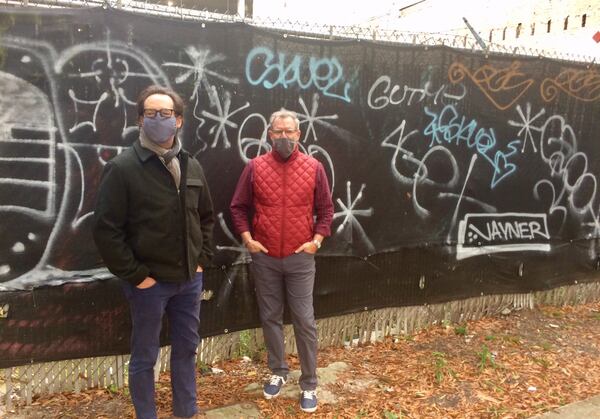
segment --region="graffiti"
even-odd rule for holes
[[[494,168],[490,186],[493,189],[503,180],[516,171],[517,165],[508,160],[517,153],[517,147],[521,140],[515,140],[508,143],[505,151],[495,150],[497,143],[495,132],[493,128],[487,129],[479,126],[475,119],[468,122],[465,116],[461,117],[452,105],[446,105],[439,114],[432,111],[425,107],[425,113],[432,119],[423,132],[431,137],[430,147],[435,144],[450,143],[457,145],[465,144],[468,148],[473,150],[483,157]]]
[[[588,158],[585,153],[577,151],[577,140],[572,127],[560,115],[554,115],[548,119],[542,128],[540,138],[540,154],[550,170],[550,178],[539,180],[534,186],[533,190],[535,199],[542,200],[543,190],[547,190],[550,196],[548,210],[550,214],[560,213],[562,218],[561,230],[568,213],[574,215],[587,225],[593,228],[592,236],[597,237],[600,233],[599,210],[595,208],[598,182],[596,176],[590,172]]]
[[[238,130],[238,152],[240,157],[245,164],[249,162],[251,159],[271,151],[271,146],[267,141],[268,123],[265,117],[258,113],[252,113],[243,120]],[[260,132],[260,137],[256,138],[255,132]],[[249,137],[245,137],[246,132],[248,132]],[[258,122],[258,128],[255,126]]]
[[[540,251],[547,252],[551,250],[548,241],[550,237],[545,214],[509,213],[499,214],[466,214],[464,219],[460,221],[457,251],[457,259],[459,260],[478,255],[503,252],[528,251]]]
[[[600,99],[600,74],[594,69],[579,70],[573,69],[566,69],[553,79],[551,78],[545,78],[541,84],[540,89],[541,96],[545,102],[550,102],[556,99],[561,91],[574,98],[586,102],[593,102]]]
[[[236,259],[235,264],[247,262],[251,260],[250,256],[245,246],[239,241],[226,224],[224,216],[222,212],[217,214],[219,225],[227,237],[233,244],[225,246],[223,245],[217,245],[216,249],[220,251],[232,251],[239,254]]]
[[[433,98],[433,104],[447,104],[443,99],[448,99],[454,103],[463,99],[466,94],[466,88],[461,84],[455,84],[463,90],[458,93],[452,93],[448,92],[449,86],[443,85],[436,90],[433,90],[431,81],[427,81],[422,88],[416,88],[405,85],[402,88],[398,85],[391,86],[391,77],[384,75],[378,78],[372,85],[368,92],[367,99],[368,106],[372,109],[377,110],[383,109],[390,105],[399,105],[404,104],[407,106],[424,102],[426,100]],[[376,94],[380,95],[373,97]]]
[[[40,219],[54,218],[58,199],[55,184],[56,180],[55,169],[56,137],[57,129],[54,125],[52,107],[46,95],[34,86],[10,74],[0,72],[0,81],[5,93],[0,100],[4,128],[1,132],[2,154],[0,165],[4,168],[3,172],[9,172],[10,176],[0,178],[0,188],[3,197],[8,198],[14,202],[2,200],[0,211],[18,211]],[[33,202],[20,202],[19,198],[23,189],[42,198]],[[33,179],[26,175],[28,171],[43,173],[42,179]],[[40,117],[29,121],[25,116],[30,112]],[[13,103],[12,97],[19,97],[19,102]]]
[[[351,183],[349,180],[346,184],[346,203],[337,197],[336,201],[342,211],[334,213],[333,220],[343,217],[342,221],[336,230],[336,234],[342,234],[344,241],[348,243],[352,243],[354,230],[367,247],[369,252],[374,252],[375,248],[357,218],[358,217],[371,217],[373,214],[373,208],[363,209],[354,209],[363,198],[363,192],[366,186],[365,184],[362,184],[360,189],[354,198],[352,196],[351,187]]]
[[[93,110],[90,120],[81,121],[75,119],[68,133],[72,133],[81,128],[89,126],[93,132],[97,131],[96,120],[102,107],[111,106],[118,110],[122,128],[122,137],[131,131],[137,130],[137,124],[131,124],[128,107],[133,107],[133,115],[137,114],[135,108],[136,102],[128,96],[126,91],[128,83],[135,83],[138,78],[149,82],[153,80],[158,84],[169,86],[166,76],[161,72],[159,67],[146,55],[116,40],[110,40],[110,31],[106,30],[106,42],[96,42],[72,46],[59,55],[54,64],[54,70],[57,75],[63,75],[70,79],[93,79],[93,86],[99,89],[99,96],[95,99],[85,99],[77,97],[77,93],[72,88],[68,89],[68,94],[73,102],[74,110],[73,114],[77,117],[81,113],[79,108],[85,106],[91,106]],[[100,56],[91,62],[89,71],[82,71],[77,63],[77,71],[70,70],[74,64],[81,60],[80,56],[95,52]]]
[[[435,197],[429,205],[436,205],[445,212],[444,202],[451,202],[456,199],[456,208],[462,200],[487,212],[497,211],[495,207],[464,193],[464,185],[460,194],[455,192],[459,184],[460,174],[458,163],[452,153],[445,146],[437,145],[430,148],[419,157],[417,150],[421,141],[416,135],[419,130],[413,130],[405,134],[406,124],[405,120],[382,141],[381,146],[387,148],[392,148],[394,152],[391,162],[392,173],[397,180],[403,184],[411,186],[411,199],[414,211],[420,218],[425,219],[430,217],[432,210],[420,201],[420,197],[424,194]],[[433,177],[433,167],[446,173],[444,178]],[[477,157],[473,157],[470,166],[470,171]],[[408,143],[411,138],[415,139],[412,144]],[[470,175],[469,170],[465,183]],[[456,209],[454,218],[457,218]]]
[[[219,205],[228,200],[235,176],[248,161],[270,151],[267,115],[283,106],[297,112],[302,133],[300,150],[322,162],[337,204],[332,249],[342,249],[349,254],[371,254],[422,242],[439,243],[452,255],[457,239],[463,247],[545,244],[544,233],[555,239],[600,237],[595,132],[593,109],[585,108],[599,95],[598,74],[567,63],[546,62],[547,73],[560,75],[543,81],[541,98],[532,80],[514,58],[494,56],[494,65],[459,52],[435,51],[424,62],[399,53],[386,55],[384,60],[364,60],[388,50],[365,44],[361,53],[349,54],[343,46],[265,36],[238,43],[225,27],[213,28],[220,36],[210,35],[193,44],[178,29],[179,22],[161,22],[180,43],[144,38],[134,24],[126,30],[103,15],[88,34],[72,35],[70,26],[57,22],[56,30],[42,42],[32,26],[14,36],[9,28],[0,40],[4,53],[0,84],[5,94],[0,101],[0,211],[5,219],[0,232],[0,282],[7,287],[24,288],[67,278],[94,278],[104,274],[89,237],[96,189],[104,164],[130,146],[138,134],[135,98],[141,88],[151,83],[175,88],[187,98],[184,128],[178,134],[185,148],[203,163],[211,189],[219,192]],[[246,252],[224,222],[225,208],[217,208],[222,238],[217,257],[226,262],[231,287],[237,271],[229,266],[247,263]],[[498,216],[511,213],[547,216],[547,227],[528,226]],[[562,95],[580,99],[577,110],[569,103],[551,109],[544,104]],[[459,234],[462,223],[467,223],[463,239]],[[239,33],[253,33],[253,28],[241,28]],[[349,179],[360,179],[353,189]],[[143,23],[143,15],[131,19]],[[534,71],[539,65],[527,62]],[[498,110],[512,113],[508,118]],[[467,249],[467,254],[483,254]],[[399,234],[388,234],[391,227]]]
[[[233,111],[230,112],[231,100],[231,94],[226,91],[224,95],[223,103],[220,102],[216,89],[213,85],[208,95],[214,99],[211,101],[216,109],[217,113],[216,115],[207,111],[202,110],[201,115],[216,122],[217,124],[211,127],[209,131],[210,134],[214,134],[214,139],[211,147],[214,148],[219,144],[219,138],[223,138],[223,145],[226,149],[231,147],[226,128],[229,127],[234,129],[238,129],[238,125],[230,120],[231,117],[250,106],[248,102]]]
[[[73,354],[77,358],[126,351],[127,315],[124,300],[115,298],[118,283],[103,265],[91,235],[96,197],[105,164],[130,146],[139,137],[136,98],[150,83],[174,89],[185,99],[184,124],[177,134],[184,148],[201,163],[215,203],[215,266],[206,268],[206,294],[214,293],[203,309],[202,334],[215,335],[254,327],[258,322],[249,255],[230,225],[228,206],[245,163],[272,150],[268,134],[268,115],[283,107],[297,112],[302,133],[299,149],[322,163],[332,192],[335,209],[332,231],[318,259],[315,306],[321,317],[398,304],[419,304],[500,293],[519,293],[597,279],[600,262],[600,225],[598,111],[600,105],[599,70],[593,65],[548,59],[526,59],[510,54],[478,54],[458,49],[346,39],[341,42],[269,31],[242,23],[217,22],[204,25],[110,9],[33,9],[25,13],[4,7],[1,46],[0,103],[0,292],[13,309],[7,329],[10,351],[0,355],[7,362],[56,360],[72,337],[99,345]],[[18,349],[31,347],[31,337],[17,326],[45,309],[63,324],[72,323],[76,301],[84,302],[93,320],[82,338],[80,328],[59,327],[47,336],[60,338],[59,351],[22,352]],[[69,282],[99,282],[72,287]],[[112,333],[93,334],[110,326]]]
[[[351,99],[349,95],[350,83],[345,80],[344,69],[336,57],[326,58],[310,57],[306,65],[305,58],[299,55],[295,55],[288,60],[285,53],[280,52],[276,57],[274,52],[266,47],[256,47],[248,53],[245,66],[246,80],[253,86],[261,86],[267,89],[272,89],[278,86],[285,88],[296,85],[303,91],[313,87],[320,91],[323,95],[350,103]]]
[[[158,67],[147,55],[111,38],[108,30],[103,41],[74,45],[59,53],[47,43],[11,36],[3,37],[2,42],[8,58],[21,56],[21,74],[42,74],[49,91],[44,92],[23,79],[7,73],[1,73],[0,82],[10,104],[2,105],[3,117],[0,121],[0,171],[2,166],[11,172],[11,177],[2,177],[0,181],[0,208],[6,222],[0,242],[3,254],[0,264],[0,281],[5,289],[25,287],[72,279],[91,280],[104,274],[107,270],[94,268],[94,263],[75,269],[62,265],[63,253],[68,250],[58,245],[67,238],[82,234],[84,223],[92,213],[89,182],[86,172],[95,164],[103,164],[108,157],[107,150],[113,156],[122,150],[123,144],[115,146],[96,142],[102,130],[98,123],[101,114],[110,114],[117,122],[119,143],[129,132],[137,130],[132,110],[135,104],[129,97],[128,89],[141,79],[168,86],[168,82]],[[71,101],[72,109],[63,106],[62,97]],[[84,91],[95,100],[79,95]]]
[[[541,109],[535,116],[531,117],[531,104],[527,102],[525,115],[520,105],[517,105],[516,109],[522,121],[516,121],[508,120],[508,125],[521,128],[517,135],[519,136],[523,136],[523,146],[521,150],[521,154],[525,151],[527,144],[531,144],[534,153],[537,153],[536,141],[534,138],[533,132],[541,132],[542,128],[538,126],[533,125],[534,122],[545,114],[545,109]]]
[[[192,64],[187,64],[175,62],[166,62],[162,64],[162,67],[182,69],[182,72],[175,77],[175,84],[181,84],[193,80],[193,91],[190,100],[197,100],[199,96],[199,92],[203,86],[208,92],[210,84],[209,76],[219,81],[234,84],[238,84],[240,80],[236,77],[230,77],[213,70],[209,69],[209,66],[215,63],[225,62],[226,58],[223,54],[212,54],[209,48],[197,48],[193,46],[187,46],[184,50]]]
[[[523,73],[519,71],[520,63],[515,60],[509,67],[498,69],[490,65],[484,65],[472,72],[465,66],[458,62],[453,63],[448,70],[448,76],[450,81],[454,84],[459,83],[467,77],[475,84],[497,109],[501,110],[505,110],[511,107],[524,95],[534,82],[534,80],[529,78]]]
[[[307,127],[304,131],[304,136],[302,141],[306,142],[310,134],[316,143],[318,139],[315,129],[315,123],[331,129],[335,127],[330,123],[326,122],[326,120],[334,120],[338,119],[338,114],[317,116],[319,104],[319,95],[315,93],[312,98],[311,110],[309,111],[303,99],[300,96],[299,101],[300,105],[304,113],[297,112],[297,114],[300,121],[300,126],[306,123]]]
[[[399,158],[418,167],[421,165],[421,161],[415,158],[413,153],[403,147],[405,142],[412,136],[418,133],[419,131],[415,129],[405,134],[406,124],[406,120],[403,120],[401,124],[396,128],[382,141],[381,146],[394,149],[394,154],[391,161],[391,166],[392,172],[395,178],[402,183],[409,185],[413,183],[415,175],[412,171],[405,175],[399,168]],[[397,140],[395,144],[389,141],[397,137]],[[454,172],[457,173],[457,167],[454,165]],[[455,179],[450,183],[454,183]]]
[[[474,168],[477,158],[478,154],[473,154],[471,159],[467,173],[459,196],[456,205],[451,222],[446,240],[446,244],[451,244],[451,236],[457,222],[461,203],[464,196],[465,190]]]
[[[175,76],[175,83],[179,85],[193,82],[192,92],[189,98],[193,103],[192,115],[198,122],[195,132],[195,141],[199,150],[194,155],[204,151],[208,146],[202,137],[201,133],[206,122],[202,115],[207,116],[219,123],[216,128],[212,126],[211,133],[216,133],[211,147],[216,147],[220,135],[223,136],[224,144],[226,148],[230,146],[225,126],[237,129],[237,125],[229,123],[228,118],[223,119],[223,113],[215,85],[211,85],[211,80],[237,85],[240,80],[236,77],[230,77],[210,68],[211,65],[224,62],[227,56],[218,53],[214,54],[207,48],[198,48],[194,46],[187,46],[184,50],[192,64],[188,64],[176,62],[164,62],[161,67],[180,69],[180,73]],[[206,91],[210,106],[217,108],[218,115],[204,115],[204,111],[200,111],[201,103],[201,89]],[[226,98],[225,108],[230,106],[230,98]]]

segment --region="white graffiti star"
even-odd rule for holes
[[[319,141],[315,130],[315,122],[331,129],[333,125],[325,121],[338,119],[338,114],[330,115],[317,116],[319,104],[319,95],[315,93],[312,98],[311,110],[309,111],[304,101],[300,96],[299,101],[304,113],[297,113],[301,125],[307,122],[308,126],[305,131],[303,141],[305,143],[311,133],[315,142]]]
[[[520,105],[517,105],[516,109],[522,121],[523,122],[508,120],[508,125],[520,128],[518,134],[523,140],[523,146],[521,150],[522,154],[524,152],[528,142],[531,142],[534,153],[537,153],[536,141],[533,137],[532,131],[538,132],[538,133],[542,131],[542,127],[533,125],[534,121],[545,114],[545,109],[541,109],[532,119],[531,115],[531,104],[527,102],[526,109],[526,114],[524,114]]]
[[[211,147],[215,148],[219,142],[219,138],[222,137],[224,146],[227,149],[231,147],[226,128],[227,127],[238,129],[238,124],[228,120],[237,113],[249,107],[251,105],[247,102],[242,106],[231,112],[230,113],[231,99],[231,94],[227,90],[224,94],[223,104],[221,104],[215,85],[214,87],[213,85],[209,94],[213,97],[213,102],[217,111],[217,115],[206,111],[202,111],[201,115],[206,118],[216,122],[216,123],[209,131],[210,134],[214,134],[214,139]]]
[[[211,54],[210,50],[197,48],[193,46],[187,46],[185,51],[193,65],[174,62],[163,63],[163,67],[173,67],[182,69],[182,72],[176,77],[175,82],[180,84],[192,78],[194,82],[194,91],[189,100],[197,99],[198,92],[203,85],[208,91],[209,85],[208,75],[225,82],[235,84],[239,84],[239,79],[235,77],[229,77],[209,69],[209,65],[225,61],[226,57],[222,54]]]
[[[366,185],[362,184],[358,193],[354,199],[352,198],[351,187],[351,183],[349,180],[346,185],[347,187],[347,192],[346,203],[342,202],[339,198],[335,200],[342,210],[342,211],[335,213],[333,219],[344,217],[342,222],[337,228],[336,233],[340,233],[345,232],[345,238],[347,242],[352,243],[353,233],[355,228],[360,238],[366,245],[370,253],[375,251],[374,247],[357,218],[358,216],[371,217],[373,213],[373,208],[365,209],[355,209],[356,205],[363,199],[363,191]]]

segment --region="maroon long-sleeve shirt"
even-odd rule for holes
[[[249,214],[253,207],[253,192],[254,170],[253,161],[250,161],[245,168],[240,177],[230,205],[230,209],[234,226],[238,234],[248,231],[250,231]],[[332,199],[326,174],[323,166],[320,162],[317,167],[315,183],[314,202],[314,211],[316,214],[316,221],[313,230],[315,234],[319,234],[326,237],[330,235],[331,231],[331,227],[334,211]]]

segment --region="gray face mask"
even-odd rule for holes
[[[176,117],[174,116],[168,118],[164,118],[157,115],[155,118],[144,117],[142,128],[149,139],[157,144],[164,144],[175,135],[177,130],[176,123]]]
[[[279,154],[282,159],[287,160],[293,152],[296,146],[296,141],[288,138],[280,138],[272,140],[273,144],[273,149]]]

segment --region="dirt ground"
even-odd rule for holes
[[[413,335],[389,337],[380,343],[323,350],[319,355],[319,367],[342,361],[349,367],[332,383],[326,385],[326,390],[335,396],[335,403],[320,403],[314,417],[365,418],[525,418],[600,393],[600,302],[587,305],[562,307],[543,306],[535,309],[512,312],[508,315],[460,324],[438,324]],[[238,403],[251,403],[257,406],[263,417],[280,417],[303,416],[296,399],[279,398],[269,401],[263,399],[261,394],[243,390],[250,384],[260,382],[267,374],[264,353],[258,353],[255,360],[236,359],[212,365],[223,372],[198,374],[198,398],[202,410]],[[76,394],[70,393],[38,397],[31,406],[18,405],[8,418],[133,418],[133,411],[126,390],[114,392],[104,389],[95,389]],[[160,418],[167,418],[170,414],[170,391],[169,376],[165,373],[156,384]],[[298,360],[292,356],[288,358],[292,368],[298,369]]]

